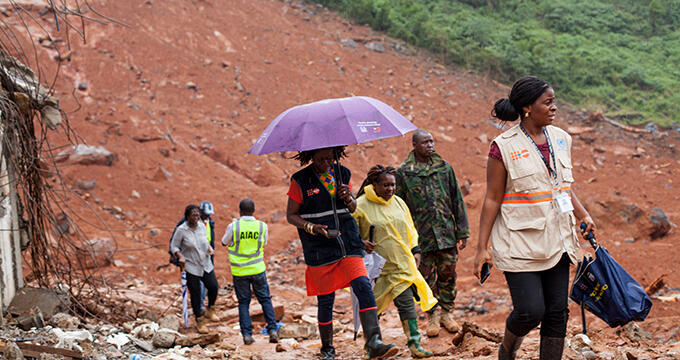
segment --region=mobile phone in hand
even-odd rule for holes
[[[488,262],[485,262],[482,266],[480,274],[480,284],[482,284],[487,280],[490,275],[490,266]]]
[[[336,238],[338,236],[339,232],[339,230],[335,229],[326,229],[327,233],[330,238]]]

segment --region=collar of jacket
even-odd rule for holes
[[[367,200],[385,206],[389,205],[392,200],[393,200],[394,196],[394,194],[388,201],[383,198],[377,195],[374,188],[372,184],[370,184],[365,187],[364,188],[364,192],[366,196]]]
[[[412,150],[402,164],[401,167],[406,174],[422,176],[428,176],[441,170],[445,168],[446,163],[443,159],[437,152],[433,152],[430,158],[426,164],[422,163],[416,161],[414,151]]]

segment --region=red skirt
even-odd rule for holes
[[[307,296],[314,296],[330,294],[339,289],[349,287],[351,281],[361,276],[367,276],[367,272],[362,258],[357,256],[349,256],[330,264],[317,267],[313,267],[307,266],[305,276],[307,292]]]

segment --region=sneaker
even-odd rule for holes
[[[269,333],[269,342],[272,343],[278,343],[279,338],[278,335],[278,331],[276,330],[270,330]]]
[[[254,338],[250,335],[248,335],[243,337],[243,341],[245,345],[249,345],[254,343]]]

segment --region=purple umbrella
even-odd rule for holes
[[[285,111],[275,118],[263,132],[248,153],[261,154],[286,151],[303,151],[362,143],[374,140],[404,135],[408,132],[418,128],[390,106],[376,99],[369,97],[358,96],[345,98],[329,99],[293,107]]]

